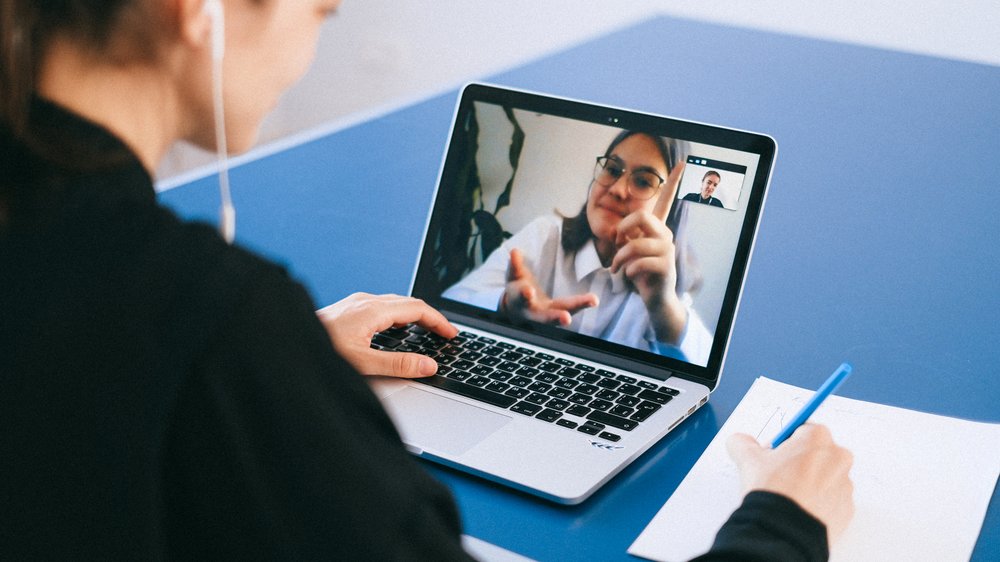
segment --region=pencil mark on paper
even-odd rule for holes
[[[771,434],[775,434],[784,427],[784,423],[785,411],[780,407],[776,407],[754,438],[759,441],[762,435],[767,431]]]

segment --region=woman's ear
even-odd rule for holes
[[[170,0],[178,30],[179,39],[192,48],[211,48],[213,27],[215,16],[222,17],[220,3],[217,10],[213,10],[212,2],[220,2],[220,0]]]

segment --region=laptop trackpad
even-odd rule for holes
[[[383,399],[385,406],[406,443],[424,449],[429,449],[455,455],[460,455],[487,437],[510,421],[510,417],[499,414],[409,386]]]

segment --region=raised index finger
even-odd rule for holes
[[[665,221],[677,192],[678,185],[686,163],[682,159],[674,167],[671,171],[657,200],[653,207],[652,214],[662,221]]]

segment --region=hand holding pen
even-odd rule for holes
[[[850,372],[850,365],[844,365],[834,373],[799,413],[774,440],[771,447],[763,446],[748,434],[734,434],[728,440],[727,447],[738,468],[744,493],[759,490],[780,494],[792,500],[827,527],[828,542],[832,545],[846,528],[854,513],[853,486],[848,474],[854,462],[851,452],[835,443],[829,431],[825,426],[804,422],[823,400],[833,392]]]

